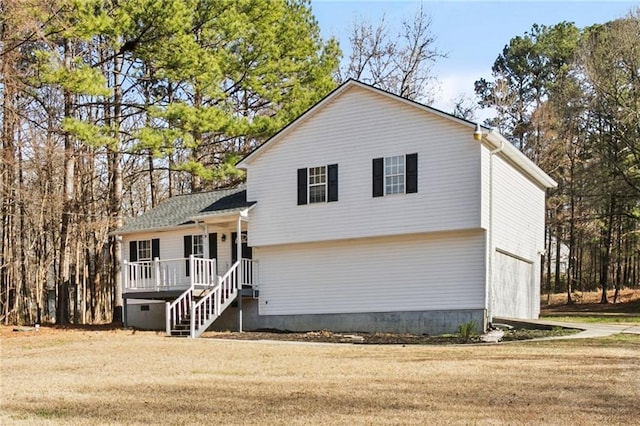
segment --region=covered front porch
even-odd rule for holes
[[[247,227],[249,206],[241,209],[219,209],[218,203],[227,200],[224,198],[192,215],[184,223],[171,227],[160,228],[155,231],[151,230],[131,237],[125,235],[122,263],[122,293],[124,298],[160,297],[173,292],[180,292],[190,288],[199,287],[204,288],[217,285],[240,259],[238,285],[257,290],[257,263],[252,260],[252,251],[248,243]]]
[[[231,304],[241,307],[243,297],[258,297],[258,262],[252,259],[252,249],[248,246],[247,231],[248,212],[250,206],[243,208],[202,210],[191,216],[183,223],[170,227],[125,236],[122,265],[122,291],[125,326],[130,313],[137,318],[150,315],[159,320],[161,315],[158,304],[164,302],[166,310],[163,316],[166,323],[167,334],[196,337],[210,325]]]

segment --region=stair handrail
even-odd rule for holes
[[[171,335],[172,327],[180,322],[186,315],[191,310],[193,298],[193,286],[188,287],[181,295],[172,302],[166,302],[166,334]]]
[[[211,324],[214,320],[218,318],[237,296],[240,284],[239,275],[241,260],[237,260],[220,279],[218,283],[206,295],[196,302],[191,302],[191,314],[190,337],[195,338],[199,337]]]

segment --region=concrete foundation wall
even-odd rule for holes
[[[262,329],[272,329],[292,331],[328,330],[338,332],[389,332],[396,333],[429,334],[433,335],[456,332],[459,324],[473,321],[477,323],[479,329],[485,329],[486,325],[485,318],[487,313],[483,310],[444,310],[424,311],[327,314],[279,315],[259,316],[257,308],[257,300],[245,299],[243,303],[243,329],[246,331]],[[230,307],[224,313],[212,326],[209,330],[228,330],[235,331],[238,327],[238,312],[236,307]]]
[[[424,334],[433,335],[456,332],[459,324],[474,321],[481,330],[486,327],[485,318],[486,314],[484,310],[445,310],[398,312],[386,312],[326,314],[286,315],[258,316],[258,302],[254,299],[244,299],[243,304],[243,331],[266,329],[300,332],[318,330],[328,330],[336,332],[378,332]],[[127,306],[127,327],[148,330],[165,330],[165,302],[155,302],[133,303],[129,302]],[[238,311],[236,306],[232,305],[214,323],[208,330],[225,331],[236,331],[238,327]]]
[[[127,327],[131,327],[144,330],[165,330],[165,301],[137,301],[127,301],[126,312],[126,317]]]

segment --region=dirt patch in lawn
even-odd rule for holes
[[[600,303],[601,292],[575,292],[572,296],[573,303],[567,304],[567,298],[566,294],[553,294],[548,299],[550,303],[546,303],[548,297],[544,294],[541,298],[543,302],[541,309],[541,315],[555,315],[559,313],[565,313],[569,314],[574,313],[579,315],[584,313],[609,315],[613,314],[622,315],[628,314],[633,315],[640,315],[640,289],[622,289],[619,293],[617,302],[613,303],[614,290],[608,291],[608,297],[609,303],[604,304]]]
[[[248,340],[255,341],[293,341],[314,343],[334,343],[380,345],[456,345],[479,344],[484,343],[480,335],[475,335],[467,338],[455,334],[437,335],[419,335],[404,333],[339,333],[326,330],[303,332],[297,332],[274,330],[257,330],[240,333],[231,331],[214,331],[206,332],[200,337],[210,339]],[[22,337],[31,335],[36,336],[43,334],[64,337],[70,332],[77,332],[88,334],[100,332],[113,333],[121,332],[134,334],[141,331],[133,329],[123,329],[121,324],[81,325],[61,325],[43,324],[37,329],[31,326],[0,327],[0,338],[7,339]],[[576,334],[580,330],[574,329],[557,327],[552,329],[525,329],[521,328],[505,329],[501,341],[517,341]],[[156,331],[156,335],[164,335],[163,331]]]
[[[439,335],[435,336],[398,333],[337,333],[325,330],[306,332],[286,332],[274,330],[263,330],[261,331],[249,331],[241,333],[235,332],[206,332],[201,337],[215,339],[289,341],[327,343],[369,344],[424,345],[453,345],[476,344],[484,343],[480,335],[465,338],[458,335]],[[579,330],[562,328],[552,329],[520,329],[504,330],[502,341],[511,341],[560,336],[574,334]]]

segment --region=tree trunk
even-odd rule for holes
[[[63,207],[60,231],[59,259],[58,264],[57,294],[58,300],[56,312],[56,324],[66,324],[69,320],[69,298],[68,289],[70,274],[69,255],[69,249],[68,245],[70,233],[74,191],[74,177],[75,169],[74,142],[72,137],[67,131],[64,135],[64,166],[63,191],[62,195]],[[72,93],[68,90],[64,88],[64,118],[73,117]],[[71,41],[67,39],[64,46],[64,64],[66,69],[70,70],[72,66],[72,62]]]
[[[546,263],[546,277],[545,277],[548,294],[552,294],[551,281],[551,263],[552,241],[552,229],[551,224],[547,224],[547,247],[545,259]]]
[[[115,55],[113,65],[113,84],[112,119],[111,127],[114,133],[113,137],[117,141],[114,146],[110,146],[108,150],[108,161],[110,177],[109,200],[110,232],[122,227],[122,216],[121,212],[122,204],[123,180],[122,176],[121,161],[120,127],[122,123],[122,96],[121,73],[123,60],[121,55]],[[109,251],[111,255],[111,278],[113,291],[112,296],[112,322],[118,323],[123,321],[123,311],[122,284],[120,263],[121,259],[121,246],[118,236],[109,236]]]
[[[613,227],[614,226],[613,221],[614,214],[616,207],[616,196],[612,193],[611,196],[609,206],[609,211],[606,220],[606,227],[602,230],[603,244],[600,251],[601,261],[599,279],[599,285],[602,291],[600,303],[604,304],[608,303],[608,299],[607,294],[609,273]]]
[[[2,137],[1,190],[0,194],[2,219],[0,261],[0,319],[4,319],[5,325],[10,322],[10,314],[15,308],[14,302],[15,258],[15,244],[16,240],[15,221],[16,210],[15,177],[16,153],[15,147],[16,109],[15,101],[16,93],[15,80],[13,80],[15,69],[15,50],[10,50],[2,56],[2,80],[4,93],[2,97]],[[3,24],[2,29],[3,40],[5,35],[9,29]]]

